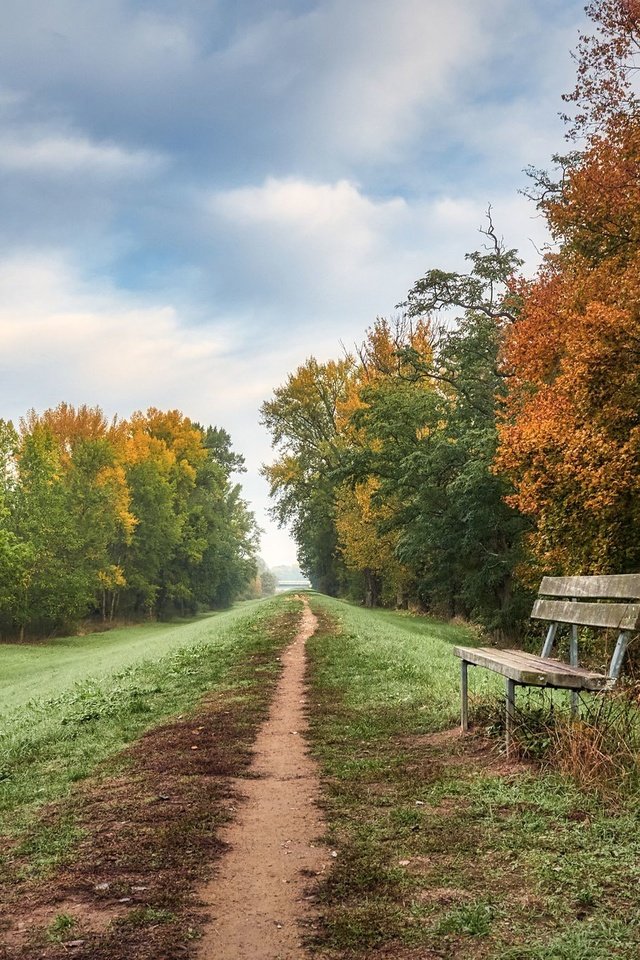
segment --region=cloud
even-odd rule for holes
[[[313,164],[313,155],[327,161],[329,156],[349,161],[377,162],[395,155],[410,141],[422,135],[431,109],[442,110],[468,78],[469,66],[483,62],[492,45],[492,20],[505,6],[504,0],[487,0],[481,11],[472,0],[453,0],[446,9],[435,0],[352,0],[348,5],[340,0],[326,0],[297,16],[267,15],[245,33],[241,44],[230,45],[220,62],[225,76],[247,68],[258,83],[256,100],[269,103],[269,119],[289,143],[293,129],[297,130],[296,155]]]
[[[311,270],[323,267],[328,259],[332,264],[332,279],[337,282],[340,274],[345,282],[357,282],[352,273],[379,254],[381,241],[405,219],[407,206],[401,197],[374,199],[366,196],[356,184],[343,180],[332,183],[318,183],[297,178],[280,179],[269,177],[262,185],[237,188],[212,194],[209,207],[214,217],[224,222],[226,229],[245,234],[258,231],[263,241],[267,239],[276,255],[286,252],[288,263],[293,258],[306,261]]]
[[[4,388],[19,409],[36,404],[56,404],[60,399],[123,406],[152,404],[160,394],[165,400],[183,377],[202,378],[230,346],[228,332],[223,328],[203,333],[181,325],[171,304],[148,304],[142,298],[110,289],[107,284],[89,284],[77,275],[67,258],[58,253],[19,255],[0,263],[0,366]]]
[[[0,169],[9,174],[0,187],[0,246],[72,244],[103,258],[103,269],[126,277],[126,283],[164,283],[173,275],[182,280],[188,271],[211,275],[234,269],[233,250],[224,250],[202,227],[199,211],[190,209],[192,198],[256,188],[270,179],[277,183],[352,184],[379,207],[387,197],[414,205],[442,193],[469,194],[483,187],[487,201],[520,184],[520,167],[553,149],[556,126],[544,117],[558,74],[561,51],[582,8],[577,0],[561,5],[503,0],[454,0],[446,6],[436,0],[281,0],[277,4],[242,0],[233,5],[186,0],[179,7],[164,1],[95,0],[90,6],[77,0],[6,0],[0,50],[10,125],[0,133]],[[251,249],[241,259],[256,259],[259,294],[264,294],[263,256]],[[216,289],[201,287],[207,298],[234,285],[223,277]],[[268,264],[277,287],[283,261]],[[237,246],[242,233],[229,227],[228,236]],[[132,280],[131,264],[137,264],[143,279]],[[535,106],[543,87],[545,109]],[[369,243],[369,228],[358,236]]]
[[[543,245],[548,236],[531,203],[511,191],[487,197],[480,191],[459,194],[441,193],[430,199],[408,200],[402,196],[378,197],[368,195],[362,187],[345,180],[328,183],[270,177],[260,185],[213,193],[203,205],[208,220],[209,242],[218,252],[213,259],[218,293],[226,301],[249,311],[261,305],[260,316],[265,317],[267,304],[273,329],[293,328],[316,317],[329,337],[350,337],[363,330],[379,314],[390,313],[416,279],[429,268],[464,269],[464,253],[483,242],[477,230],[486,224],[487,207],[491,202],[495,225],[507,245],[519,247],[531,268],[539,259],[535,248]],[[314,343],[319,335],[317,324],[314,328]]]
[[[338,39],[336,58],[329,76],[317,87],[322,115],[322,133],[338,147],[365,161],[398,159],[409,144],[427,135],[436,115],[455,109],[455,100],[468,85],[470,76],[479,72],[491,49],[493,36],[490,24],[504,7],[504,3],[492,0],[482,5],[464,0],[456,0],[445,7],[440,3],[421,0],[404,0],[391,4],[382,0],[349,5],[349,13],[345,17],[343,4],[333,3],[330,30]]]
[[[93,178],[134,177],[146,176],[162,168],[165,162],[164,158],[152,151],[127,149],[113,142],[95,142],[86,137],[70,134],[42,132],[37,129],[24,129],[19,131],[0,135],[0,169],[27,176],[34,173],[70,177],[80,176]]]
[[[136,409],[177,407],[197,422],[218,424],[230,431],[234,447],[246,456],[248,470],[242,484],[265,534],[265,551],[272,564],[294,558],[294,550],[287,535],[275,528],[268,516],[268,490],[259,473],[260,464],[271,456],[268,437],[258,425],[258,406],[300,361],[301,343],[274,338],[258,354],[234,317],[213,317],[207,326],[193,327],[183,321],[173,304],[116,289],[106,282],[89,282],[81,276],[67,253],[45,251],[16,254],[0,263],[0,381],[3,395],[2,418],[16,421],[34,406],[39,412],[64,400],[74,404],[100,405],[108,415],[126,416]]]
[[[76,0],[60,0],[44,5],[38,0],[6,0],[0,50],[6,84],[29,94],[26,109],[33,119],[61,117],[96,141],[114,141],[187,156],[198,173],[228,171],[232,161],[241,178],[254,177],[266,167],[279,176],[304,170],[318,179],[352,177],[354,164],[406,163],[408,153],[441,130],[443,116],[455,117],[463,104],[496,92],[495,59],[499,59],[501,88],[511,83],[522,88],[555,68],[535,35],[552,35],[560,13],[550,4],[536,17],[518,0],[452,0],[445,6],[438,0],[337,0],[264,2],[241,0],[236,3],[134,4],[116,0],[96,0],[89,6]]]
[[[516,194],[526,163],[542,165],[563,145],[556,113],[573,71],[568,52],[584,19],[581,0],[450,0],[235,0],[183,0],[5,0],[0,45],[0,257],[0,381],[5,389],[1,417],[67,400],[125,413],[145,405],[179,406],[192,417],[225,425],[251,462],[246,486],[262,512],[266,493],[257,476],[258,461],[268,455],[268,441],[257,425],[259,402],[312,352],[324,360],[356,340],[378,314],[389,314],[428,268],[463,269],[465,252],[481,242],[477,231],[491,202],[497,230],[534,265],[546,231],[529,203]]]

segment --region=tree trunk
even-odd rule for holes
[[[369,608],[373,608],[373,595],[372,572],[369,568],[365,568],[364,572],[365,586],[365,607]]]
[[[365,568],[363,572],[365,580],[365,607],[370,608],[378,606],[379,602],[381,584],[380,579],[371,568]]]

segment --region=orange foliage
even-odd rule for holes
[[[522,286],[523,309],[518,321],[506,332],[503,360],[510,387],[503,414],[498,466],[512,477],[516,490],[511,502],[534,520],[531,548],[539,565],[547,571],[592,573],[638,569],[640,553],[635,531],[640,520],[640,182],[640,114],[614,109],[615,78],[603,75],[597,88],[609,95],[606,129],[590,137],[588,147],[568,171],[561,193],[541,203],[556,239],[561,242],[559,252],[548,255],[535,282]],[[611,14],[615,3],[593,4]],[[637,29],[640,4],[636,4],[633,22]],[[601,106],[595,105],[595,118],[602,120]],[[598,59],[593,55],[587,66],[591,69]]]

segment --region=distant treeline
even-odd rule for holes
[[[417,602],[430,609],[472,617],[497,633],[514,634],[524,619],[530,602],[527,592],[543,575],[640,571],[640,96],[634,82],[636,49],[640,43],[640,14],[618,0],[598,0],[587,7],[597,31],[581,39],[577,52],[578,82],[567,102],[569,153],[555,159],[555,172],[531,171],[531,195],[554,240],[533,280],[523,278],[517,252],[503,248],[489,216],[482,249],[467,255],[468,272],[429,271],[414,284],[397,320],[377,320],[358,349],[333,362],[306,361],[262,408],[278,454],[275,464],[266,468],[278,520],[293,527],[302,568],[320,589],[374,603]]]
[[[101,618],[195,612],[200,607],[225,607],[246,590],[255,589],[258,528],[231,474],[243,469],[243,458],[232,451],[229,434],[216,427],[203,428],[175,410],[164,412],[153,408],[124,420],[108,420],[99,408],[73,407],[64,403],[39,415],[31,410],[16,430],[10,422],[0,421],[0,635],[41,635],[71,627],[89,614]]]

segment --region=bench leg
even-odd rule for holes
[[[573,625],[571,629],[570,652],[570,662],[572,666],[578,666],[578,629],[577,625]],[[578,711],[578,692],[572,692],[570,698],[571,708],[570,706],[571,717],[576,718]]]
[[[461,723],[462,733],[467,732],[469,728],[468,715],[468,663],[462,659],[461,664]]]
[[[515,726],[515,683],[512,679],[506,678],[506,754],[509,758],[512,748],[513,734]]]

